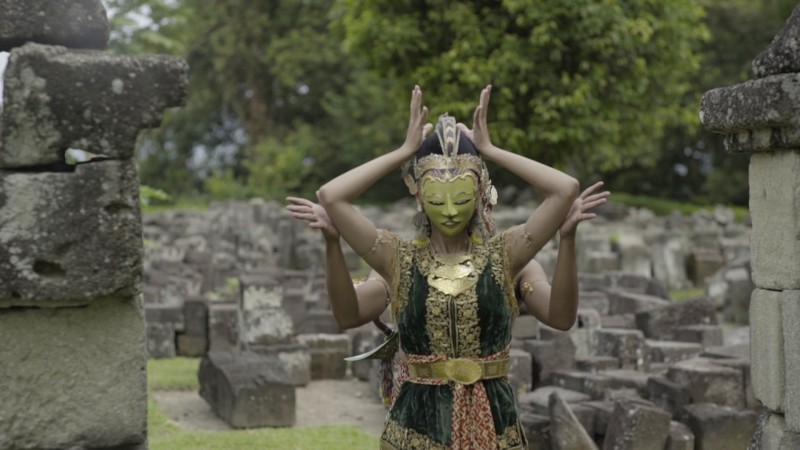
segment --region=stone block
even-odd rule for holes
[[[620,314],[601,316],[601,328],[635,329],[636,329],[636,320],[634,314],[630,313],[631,314]]]
[[[620,255],[614,252],[608,251],[589,251],[586,255],[584,265],[584,270],[589,273],[602,273],[621,270],[621,266]]]
[[[644,294],[649,286],[650,277],[635,273],[621,272],[611,272],[603,274],[605,287],[610,289],[614,289],[633,293]]]
[[[177,356],[192,357],[202,357],[208,350],[208,341],[207,337],[190,335],[183,333],[176,334],[175,345],[176,343],[175,351]]]
[[[796,99],[800,98],[800,89],[797,84],[800,77],[797,73],[773,75],[731,86],[711,90],[702,95],[700,120],[708,130],[726,135],[724,142],[726,150],[735,153],[747,153],[796,148],[800,142],[795,124],[799,113]]]
[[[605,436],[603,448],[609,450],[663,450],[667,443],[670,432],[670,415],[660,409],[647,406],[634,402],[618,401],[615,405]]]
[[[515,349],[510,349],[509,352],[510,365],[508,377],[508,380],[518,395],[532,390],[532,358],[531,354],[523,350]]]
[[[702,286],[706,278],[715,274],[718,270],[724,266],[725,261],[720,248],[709,249],[700,247],[695,249],[687,256],[686,267],[689,277],[695,286]]]
[[[600,372],[598,374],[612,379],[617,390],[626,388],[633,389],[642,397],[646,397],[648,393],[647,386],[649,379],[655,375],[650,373],[633,370],[627,370],[621,369],[619,370],[612,370]]]
[[[619,388],[623,386],[614,378],[605,375],[601,373],[592,373],[569,370],[560,370],[552,372],[552,381],[553,385],[569,390],[586,394],[595,400],[604,398],[607,391]]]
[[[527,352],[531,354],[533,363],[532,378],[532,386],[534,389],[550,382],[551,373],[555,370],[564,369],[573,369],[575,360],[575,348],[574,344],[568,335],[564,334],[560,337],[552,340],[545,341],[537,340],[523,340],[523,349]]]
[[[237,345],[239,332],[238,329],[238,305],[231,303],[209,303],[209,350],[214,351],[222,351],[235,352],[238,347]]]
[[[683,422],[687,424],[695,436],[695,450],[742,449],[746,448],[756,429],[756,414],[751,411],[741,411],[734,408],[710,403],[698,403],[685,406]]]
[[[80,308],[0,308],[0,340],[13,344],[0,347],[0,449],[63,449],[78,446],[90,448],[114,448],[143,443],[146,439],[147,399],[145,324],[141,304],[136,296],[125,299],[102,299]]]
[[[653,274],[654,279],[661,280],[667,285],[668,289],[686,289],[690,287],[685,264],[686,245],[683,238],[677,235],[664,233],[660,231],[652,235],[648,235],[647,242],[651,249]]]
[[[606,277],[606,274],[592,274],[579,271],[578,274],[578,279],[579,289],[581,292],[596,291],[611,287],[612,280]],[[619,274],[619,272],[614,272],[615,274]]]
[[[798,326],[800,322],[800,290],[782,291],[781,295],[783,324],[783,340],[785,368],[785,389],[784,406],[786,422],[790,430],[796,433],[800,433],[800,330]]]
[[[695,442],[694,435],[689,427],[684,423],[676,421],[670,421],[670,433],[665,450],[695,450]]]
[[[773,413],[767,409],[763,409],[758,419],[756,429],[747,450],[792,450],[800,448],[800,434],[791,431],[787,425],[784,416],[778,413]]]
[[[536,414],[530,412],[520,411],[520,420],[528,442],[528,449],[533,450],[549,450],[551,446],[550,434],[551,428],[550,420],[548,415]]]
[[[784,349],[783,308],[781,292],[761,289],[754,289],[750,307],[750,344],[751,372],[755,397],[771,410],[780,412],[784,412],[786,389],[786,362]],[[792,328],[798,325],[790,322]]]
[[[575,368],[580,371],[594,373],[598,371],[620,369],[620,363],[618,358],[611,356],[589,356],[591,357],[580,358],[576,358],[575,363]]]
[[[773,290],[800,290],[800,238],[800,200],[800,176],[800,151],[794,150],[752,155],[749,169],[750,199],[749,207],[752,219],[751,246],[751,262],[753,282],[757,288]]]
[[[651,340],[649,339],[645,341],[650,353],[651,362],[671,363],[695,357],[699,355],[703,350],[703,346],[697,343],[688,342]]]
[[[282,302],[284,294],[284,288],[276,277],[258,274],[243,274],[240,278],[240,289],[242,300],[239,310],[239,349],[246,349],[254,345],[286,344],[291,341],[294,331],[291,317],[282,308]]]
[[[549,403],[548,407],[551,426],[550,430],[551,446],[552,450],[595,450],[598,448],[591,437],[594,434],[593,429],[590,433],[583,424],[576,416],[570,406],[561,398],[557,392],[552,392],[549,397]],[[594,417],[592,408],[583,407],[584,411],[591,411],[590,424],[593,426]]]
[[[539,321],[532,315],[527,314],[525,315],[521,315],[514,319],[512,326],[512,337],[518,339],[533,339],[539,337]]]
[[[722,328],[717,325],[689,325],[685,326],[676,326],[673,336],[677,341],[699,344],[702,348],[711,347],[717,347],[723,345],[724,341],[724,336]]]
[[[654,376],[647,381],[648,397],[656,406],[670,413],[673,418],[678,418],[683,406],[691,403],[691,393],[687,385],[685,385],[673,382],[663,376]]]
[[[615,404],[610,401],[590,401],[581,403],[581,405],[595,409],[595,418],[594,427],[596,436],[604,436],[607,431],[609,420],[613,412]]]
[[[650,359],[650,355],[646,348],[644,336],[640,330],[605,329],[595,330],[593,347],[596,356],[610,356],[618,358],[622,369],[646,369],[649,365]]]
[[[0,280],[0,306],[6,302],[22,306],[45,305],[60,301],[72,304],[87,304],[94,299],[112,295],[119,296],[138,295],[141,278],[142,252],[138,173],[134,161],[104,161],[77,165],[73,172],[15,173],[0,170]]]
[[[716,310],[712,304],[705,299],[693,299],[681,303],[667,304],[647,311],[637,312],[636,317],[637,327],[642,330],[645,336],[651,339],[675,340],[675,328],[688,325],[702,325],[717,324]]]
[[[177,355],[176,340],[176,333],[174,328],[171,324],[165,323],[154,322],[148,323],[146,329],[148,358],[172,358]]]
[[[3,150],[0,154],[0,168],[14,168],[35,167],[64,163],[64,149],[74,148],[116,159],[132,159],[136,139],[141,129],[160,126],[164,108],[182,105],[186,92],[188,66],[182,58],[166,56],[138,56],[120,55],[96,51],[71,51],[63,47],[30,43],[12,50],[4,76],[4,101],[2,115],[3,128],[0,132]]]
[[[201,361],[198,373],[198,378],[200,385],[200,396],[209,404],[216,414],[234,428],[285,427],[294,426],[296,417],[296,405],[295,388],[283,365],[277,357],[245,352],[241,354],[211,351]]]
[[[27,42],[35,42],[45,44],[63,45],[67,47],[105,49],[109,38],[109,27],[105,9],[100,0],[75,0],[68,2],[62,2],[47,0],[1,0],[0,8],[4,12],[0,18],[0,52],[8,51]]]
[[[777,34],[768,48],[755,57],[752,63],[752,73],[755,78],[762,78],[776,74],[787,73],[795,73],[800,72],[800,60],[797,56],[798,40],[797,36],[800,36],[800,10],[796,7],[791,15],[787,20],[783,27]]]
[[[612,315],[635,313],[669,305],[669,300],[664,299],[653,296],[617,290],[607,290],[609,298],[609,314]]]
[[[373,349],[385,341],[385,334],[378,329],[373,323],[367,323],[357,328],[345,330],[350,339],[351,343],[351,355],[359,355]],[[351,370],[354,376],[364,381],[368,381],[373,360],[368,360],[355,361],[351,362]]]
[[[184,322],[183,333],[189,336],[206,339],[208,335],[208,302],[202,298],[195,297],[185,300],[183,304],[183,314]]]
[[[308,310],[308,311],[304,320],[299,327],[296,332],[300,334],[315,334],[319,333],[326,334],[337,334],[342,332],[341,328],[333,315],[332,311],[328,309],[316,308]]]
[[[728,367],[740,371],[742,375],[742,380],[743,394],[745,402],[745,407],[748,409],[755,410],[759,409],[761,405],[756,399],[754,393],[751,374],[751,364],[749,358],[724,358],[711,360],[711,362],[719,366]]]
[[[534,411],[547,412],[549,407],[549,399],[551,394],[555,392],[566,402],[572,404],[592,400],[589,396],[580,392],[574,391],[556,386],[544,386],[518,396],[518,403],[520,408],[529,411]]]
[[[600,291],[579,291],[579,308],[594,309],[602,316],[609,315],[609,305],[608,294]]]
[[[302,344],[306,345],[310,349],[311,359],[311,377],[313,380],[320,379],[342,379],[345,377],[347,366],[344,358],[348,356],[351,346],[349,337],[345,334],[302,334],[297,336],[297,341]]]
[[[311,353],[307,345],[296,343],[289,344],[261,345],[251,346],[251,351],[258,354],[275,356],[281,361],[294,386],[306,386],[311,380]]]
[[[685,386],[689,389],[691,401],[695,403],[713,403],[724,406],[729,406],[737,408],[744,408],[745,404],[743,381],[741,371],[736,369],[720,366],[701,358],[695,358],[676,363],[668,369],[666,377],[672,382]]]
[[[643,236],[625,233],[620,235],[616,244],[616,248],[620,256],[620,266],[622,272],[638,275],[648,278],[652,276],[650,249],[645,243],[642,237]]]

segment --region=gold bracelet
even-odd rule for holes
[[[383,236],[382,230],[378,230],[376,237],[376,238],[372,247],[368,252],[362,255],[358,255],[362,258],[365,258],[373,254],[377,251],[378,245],[385,240]]]

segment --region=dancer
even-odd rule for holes
[[[444,115],[436,125],[436,134],[422,141],[431,126],[426,124],[427,110],[422,104],[422,91],[417,87],[413,90],[409,126],[404,144],[396,150],[364,164],[332,180],[320,189],[318,196],[337,229],[354,250],[389,283],[391,310],[399,329],[401,347],[406,355],[410,374],[391,409],[381,440],[382,448],[474,448],[523,448],[525,443],[515,405],[513,390],[507,380],[511,321],[518,312],[512,280],[557,231],[578,194],[578,182],[559,171],[494,146],[489,139],[486,118],[491,86],[482,91],[474,116],[473,131]],[[415,159],[405,179],[422,210],[415,221],[420,234],[412,241],[405,241],[384,230],[379,230],[352,206],[352,202],[371,185],[410,158]],[[489,211],[497,196],[481,156],[520,176],[546,196],[525,223],[496,235]]]

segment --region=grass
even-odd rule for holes
[[[677,290],[670,291],[670,298],[673,302],[680,303],[689,300],[706,296],[704,288],[691,288],[693,289]]]
[[[330,426],[310,428],[266,428],[246,430],[217,431],[219,432],[185,430],[170,421],[167,415],[150,396],[148,400],[148,431],[149,449],[154,450],[245,450],[258,449],[291,450],[321,449],[332,450],[371,450],[379,447],[378,438],[357,426]],[[169,390],[198,390],[197,373],[200,358],[168,358],[148,361],[148,387],[150,391]]]
[[[699,210],[706,210],[713,211],[716,205],[704,205],[646,196],[640,196],[617,192],[613,192],[611,200],[628,206],[640,208],[643,207],[651,210],[656,214],[661,216],[667,215],[676,210],[685,215],[690,215]],[[749,214],[748,208],[740,206],[727,206],[733,211],[736,221],[742,223]]]
[[[155,359],[148,360],[148,388],[152,391],[195,391],[199,390],[199,386],[197,378],[197,373],[200,361],[200,358],[181,358]]]

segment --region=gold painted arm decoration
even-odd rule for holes
[[[521,286],[521,293],[523,298],[527,296],[529,293],[533,291],[533,288],[534,284],[547,281],[548,280],[535,280],[531,282],[527,281],[523,282]]]

